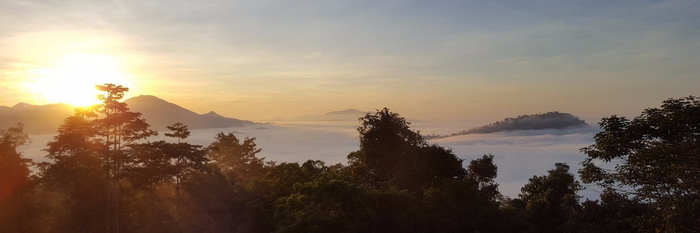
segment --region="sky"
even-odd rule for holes
[[[261,0],[257,1],[125,0],[101,1],[73,0],[52,0],[32,1],[0,0],[0,105],[11,106],[19,102],[42,104],[60,101],[64,95],[79,93],[97,83],[112,82],[130,87],[129,96],[154,95],[200,113],[215,111],[226,116],[259,121],[269,119],[355,108],[365,111],[387,107],[409,118],[431,120],[498,120],[506,117],[550,111],[568,112],[583,118],[597,119],[614,114],[636,117],[644,108],[659,106],[663,100],[698,94],[700,73],[700,1],[595,1],[536,0],[530,1],[402,1],[397,0],[303,1]]]

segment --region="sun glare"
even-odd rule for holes
[[[129,86],[127,82],[127,75],[121,71],[117,59],[106,55],[88,54],[73,54],[65,56],[56,62],[54,66],[49,68],[35,70],[35,80],[29,85],[32,92],[40,96],[48,103],[63,103],[70,104],[77,107],[88,106],[93,104],[100,103],[96,96],[100,93],[94,88],[96,84],[112,83],[120,85]]]

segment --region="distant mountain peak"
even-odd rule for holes
[[[273,119],[270,121],[355,121],[359,118],[363,116],[367,113],[353,108],[347,108],[349,109],[328,112],[323,114],[315,115],[307,115],[299,116],[288,118],[279,118]]]
[[[167,130],[166,126],[179,122],[186,124],[191,129],[216,128],[236,127],[255,123],[253,122],[222,116],[213,111],[206,114],[199,114],[175,104],[152,95],[140,95],[124,100],[131,111],[139,112],[146,121],[154,130]],[[18,122],[24,123],[26,132],[31,133],[55,133],[57,129],[66,117],[70,116],[74,111],[75,107],[71,105],[59,103],[58,104],[36,105],[24,103],[19,103],[11,107],[0,106],[0,128],[6,128]]]
[[[11,108],[13,108],[18,109],[31,107],[35,107],[36,105],[29,104],[24,102],[19,102],[21,103],[18,103]]]
[[[139,95],[131,98],[150,98],[161,99],[153,95]]]
[[[169,102],[165,100],[155,96],[151,95],[140,95],[128,99],[124,101],[156,101]]]
[[[326,115],[351,115],[364,114],[367,112],[363,112],[359,110],[351,108],[349,108],[349,109],[337,111],[334,111],[323,114]]]
[[[223,116],[219,114],[214,111],[211,111],[205,114],[201,114],[204,116],[212,116],[221,117]]]
[[[173,103],[151,95],[141,95],[123,101],[133,110],[136,110],[142,113],[144,118],[156,129],[162,129],[175,122],[180,122],[188,125],[190,129],[211,128],[217,128],[241,126],[247,124],[253,124],[253,122],[241,120],[223,116],[213,111],[203,114],[197,113]]]

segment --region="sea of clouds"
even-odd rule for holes
[[[520,193],[520,189],[532,176],[546,175],[548,170],[553,169],[556,162],[566,163],[571,166],[571,172],[576,174],[585,156],[578,150],[592,144],[594,134],[598,131],[597,127],[568,129],[517,131],[487,134],[472,134],[429,140],[430,143],[435,143],[452,149],[457,156],[465,160],[465,167],[470,160],[479,158],[485,154],[492,154],[498,167],[498,176],[496,180],[500,185],[500,190],[505,196],[516,197]],[[325,161],[327,164],[346,163],[346,156],[359,148],[359,136],[356,130],[358,121],[333,121],[331,122],[285,122],[281,124],[260,124],[242,127],[192,130],[192,134],[186,141],[194,144],[207,145],[212,143],[217,132],[231,132],[240,137],[255,137],[257,145],[263,151],[258,155],[270,160],[281,162],[302,162],[309,159]],[[471,127],[455,122],[416,122],[410,126],[424,134],[447,134]],[[46,143],[52,139],[54,135],[30,135],[32,143],[19,149],[27,156],[37,162],[46,161],[45,154]],[[599,188],[587,185],[587,190],[580,193],[584,198],[597,199]],[[162,131],[158,136],[148,140],[174,140],[164,137]]]

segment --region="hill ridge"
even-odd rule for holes
[[[187,125],[191,129],[217,128],[236,127],[254,123],[255,122],[223,116],[213,111],[205,114],[200,114],[173,103],[152,95],[141,95],[124,100],[129,109],[134,112],[141,112],[143,117],[153,130],[167,130],[166,126],[170,125],[176,122],[180,122]],[[75,107],[64,103],[60,103],[41,105],[34,105],[22,102],[17,104],[12,107],[0,106],[0,129],[13,126],[17,123],[23,123],[25,126],[25,132],[32,134],[38,134],[55,133],[58,128],[65,118],[74,113]]]
[[[552,111],[543,113],[520,115],[514,118],[508,117],[500,121],[498,121],[481,126],[472,128],[468,130],[464,130],[448,135],[428,135],[425,137],[429,139],[438,138],[443,138],[453,136],[471,134],[485,134],[501,132],[505,132],[523,130],[535,130],[558,129],[574,128],[583,127],[587,127],[588,125],[585,121],[569,113],[564,113],[556,111]]]

